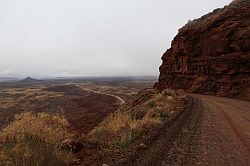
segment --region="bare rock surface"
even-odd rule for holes
[[[221,9],[217,9],[201,18],[190,21],[183,27],[179,31],[179,32],[172,42],[171,48],[167,50],[162,57],[163,62],[160,68],[160,74],[159,81],[154,85],[158,90],[162,90],[166,88],[180,89],[184,89],[191,92],[223,96],[233,97],[250,100],[250,0],[235,0],[229,5]]]

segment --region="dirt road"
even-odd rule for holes
[[[118,96],[111,94],[101,92],[89,89],[84,88],[79,85],[74,85],[76,86],[84,90],[84,91],[91,92],[99,94],[108,96],[116,98],[117,100],[121,102],[121,104],[124,104],[125,102],[123,99]]]
[[[148,147],[143,150],[137,150],[128,159],[124,159],[117,165],[142,166],[160,166],[183,165],[193,166],[194,165],[221,166],[250,166],[250,102],[231,99],[191,94],[189,100],[189,104],[187,109],[179,114],[176,118],[172,119],[168,122],[153,136],[145,142]]]

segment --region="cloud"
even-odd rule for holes
[[[76,0],[72,1],[66,0],[45,0],[41,1],[35,0],[10,0],[6,1],[0,1],[0,71],[1,75],[11,74],[24,75],[54,76],[59,75],[126,75],[157,75],[161,60],[160,58],[163,53],[170,45],[171,41],[176,34],[178,29],[190,19],[199,17],[211,11],[215,8],[222,7],[230,2],[230,0],[178,0],[174,1],[158,0],[128,0],[124,1],[110,0]]]

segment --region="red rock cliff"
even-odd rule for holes
[[[162,90],[166,88],[183,89],[193,92],[223,96],[244,98],[249,100],[250,88],[250,0],[238,0],[231,3],[231,4],[221,9],[217,9],[210,13],[198,19],[188,22],[179,32],[172,42],[171,48],[167,50],[162,57],[163,62],[160,68],[160,72],[159,81],[154,85],[158,90]]]

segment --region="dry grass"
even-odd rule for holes
[[[123,147],[127,145],[137,138],[139,135],[139,133],[143,132],[146,128],[160,123],[161,122],[157,119],[149,118],[149,116],[146,116],[141,119],[137,119],[133,118],[131,113],[128,112],[124,113],[119,113],[113,114],[110,116],[97,127],[87,135],[92,139],[104,146],[112,147],[113,146],[119,147]]]
[[[16,115],[14,121],[6,127],[1,130],[0,137],[0,165],[21,166],[31,166],[35,165],[38,166],[42,165],[47,166],[62,165],[69,165],[74,159],[74,158],[71,152],[62,150],[60,147],[63,140],[73,137],[73,134],[69,132],[69,125],[67,121],[62,116],[56,115],[52,115],[44,113],[34,114],[29,112]]]
[[[179,103],[179,94],[184,95],[182,91],[177,92],[170,90],[166,90],[161,93],[154,96],[152,98],[141,105],[137,106],[135,109],[126,111],[120,111],[112,114],[101,123],[93,130],[88,134],[89,138],[100,144],[105,147],[123,147],[128,145],[136,139],[141,136],[151,128],[157,126],[161,124],[172,114],[178,110],[177,108]]]
[[[51,98],[57,98],[63,96],[63,94],[58,92],[59,93],[44,91],[41,89],[45,87],[33,87],[29,88],[7,88],[1,91],[6,95],[1,96],[0,94],[0,104],[1,108],[6,109],[22,109],[30,111],[33,111],[28,108],[31,108],[31,103],[30,105],[29,101],[34,100],[38,102],[41,101],[41,102]]]

